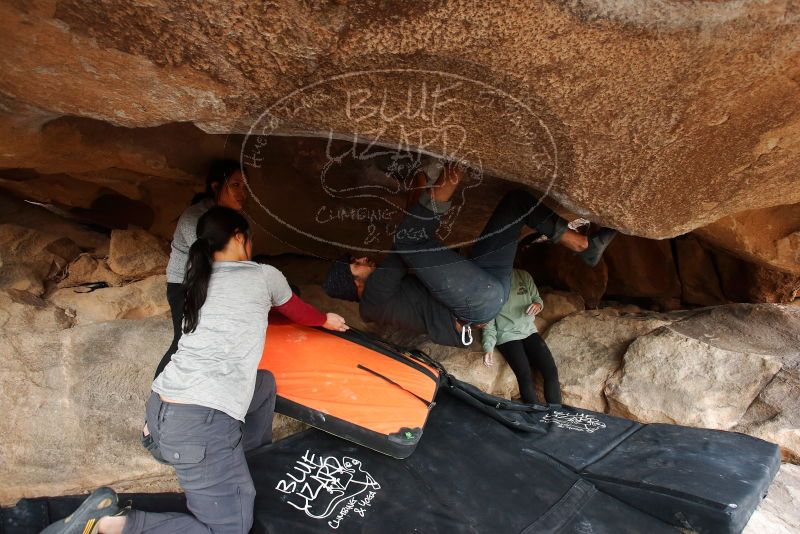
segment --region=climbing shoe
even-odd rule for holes
[[[98,530],[98,522],[102,517],[117,515],[120,511],[117,494],[111,489],[107,487],[102,487],[93,491],[79,507],[76,511],[66,518],[52,524],[42,531],[42,534],[95,534]]]
[[[618,232],[610,228],[603,228],[588,238],[589,243],[587,249],[578,254],[583,262],[592,267],[596,266],[599,262],[604,252]]]

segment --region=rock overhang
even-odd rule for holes
[[[303,97],[300,108],[286,109],[274,134],[337,136],[411,147],[437,154],[454,154],[453,146],[440,138],[442,125],[423,112],[401,114],[410,96],[416,102],[436,89],[462,83],[453,93],[461,107],[455,121],[467,142],[455,154],[480,163],[486,174],[541,190],[574,213],[632,234],[652,238],[672,237],[738,213],[800,202],[798,123],[798,14],[785,1],[692,3],[664,0],[638,5],[598,0],[587,2],[431,4],[400,11],[383,2],[311,4],[289,1],[260,8],[219,3],[157,2],[142,6],[119,2],[97,10],[83,3],[42,1],[23,6],[8,4],[1,9],[5,40],[3,100],[11,106],[3,124],[3,167],[67,170],[68,162],[48,160],[43,126],[60,116],[86,117],[135,130],[174,123],[192,123],[209,134],[246,134],[267,109],[293,95]],[[367,98],[360,111],[388,103],[389,115],[353,115],[353,97]],[[106,166],[148,172],[116,149]],[[747,249],[744,254],[791,272],[783,252],[780,262]],[[175,172],[168,162],[152,174],[197,176],[197,169]],[[414,139],[410,132],[434,133],[429,139]],[[795,242],[774,236],[784,249]],[[526,148],[524,131],[536,142]]]

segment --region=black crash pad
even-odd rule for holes
[[[564,407],[524,414],[535,432],[516,432],[443,391],[439,394],[416,452],[407,460],[396,460],[316,430],[309,430],[253,452],[249,459],[257,493],[254,531],[274,534],[324,532],[392,534],[407,533],[606,533],[677,532],[675,526],[684,526],[705,533],[739,533],[764,494],[780,463],[776,446],[741,434],[663,425],[643,425],[615,417]],[[21,501],[16,508],[3,510],[3,534],[37,533],[43,524],[68,515],[80,501],[79,497]],[[159,511],[184,510],[178,496],[132,496],[134,506]]]
[[[532,448],[557,460],[605,492],[667,522],[703,533],[736,533],[742,530],[767,491],[780,466],[779,448],[771,443],[739,433],[663,424],[640,424],[624,419],[590,411],[566,407],[557,407],[547,412],[526,414],[540,432],[515,433],[516,437]]]

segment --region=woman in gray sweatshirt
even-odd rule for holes
[[[214,206],[199,219],[196,238],[190,249],[184,288],[186,292],[184,334],[171,361],[153,383],[146,409],[151,452],[156,459],[173,466],[185,495],[189,513],[152,513],[120,507],[117,495],[109,488],[96,489],[72,515],[49,526],[44,532],[48,534],[142,534],[191,533],[246,534],[252,526],[255,490],[244,453],[269,441],[275,398],[275,385],[271,373],[257,369],[263,351],[270,310],[274,308],[290,319],[339,331],[348,329],[343,319],[335,314],[309,313],[308,307],[293,294],[284,276],[276,268],[250,261],[252,249],[248,221],[235,210]]]
[[[241,212],[248,195],[248,191],[239,161],[231,160],[214,160],[211,165],[206,181],[206,192],[195,197],[194,202],[183,212],[178,221],[171,245],[171,251],[167,269],[167,298],[170,308],[173,325],[173,340],[156,369],[155,378],[163,371],[178,347],[183,319],[184,293],[180,286],[184,280],[189,249],[197,237],[196,229],[199,218],[214,205],[226,207]]]

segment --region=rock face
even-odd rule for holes
[[[143,230],[137,229],[112,231],[109,252],[108,264],[112,271],[127,279],[139,279],[165,272],[169,256],[168,248],[162,240]]]
[[[578,294],[562,291],[547,290],[540,288],[540,295],[544,303],[542,311],[536,316],[535,323],[540,334],[544,334],[549,326],[561,320],[565,317],[573,313],[585,310],[585,304],[582,297]]]
[[[124,280],[122,276],[110,270],[105,260],[96,258],[88,253],[79,256],[67,266],[67,276],[59,282],[58,288],[67,288],[99,282],[104,282],[110,286],[118,286],[122,284]]]
[[[681,283],[679,279],[669,240],[648,240],[619,234],[604,253],[603,258],[608,267],[608,282],[605,293],[610,296],[673,298],[681,296]]]
[[[3,434],[15,439],[2,441],[0,455],[3,459],[6,483],[0,491],[0,501],[8,502],[22,496],[69,493],[122,479],[141,479],[169,473],[168,469],[152,460],[137,441],[143,420],[143,408],[154,368],[172,338],[171,322],[161,319],[148,319],[139,321],[114,321],[35,336],[7,333],[0,337],[4,362],[0,375],[0,405],[4,414],[0,427]]]
[[[711,243],[743,258],[789,273],[800,275],[800,204],[790,204],[755,210],[748,210],[724,218],[696,231],[697,236]]]
[[[0,279],[0,288],[25,290],[40,296],[44,291],[43,281],[57,277],[71,260],[81,252],[77,245],[68,238],[11,224],[0,224],[0,231]]]
[[[675,246],[679,275],[681,282],[681,300],[690,304],[705,306],[723,304],[727,302],[723,292],[712,252],[703,247],[699,240],[690,236],[675,239]]]
[[[55,205],[117,232],[105,253],[106,237],[71,224],[57,227],[44,214],[30,215],[29,206],[0,207],[0,310],[11,311],[0,338],[4,364],[0,372],[0,432],[16,439],[0,441],[0,463],[13,469],[0,497],[74,491],[125,477],[142,480],[165,475],[136,445],[141,406],[152,369],[169,341],[169,322],[159,319],[94,323],[60,330],[65,318],[49,304],[16,291],[47,296],[76,256],[89,250],[98,263],[79,258],[66,282],[103,277],[117,285],[98,259],[107,255],[110,269],[128,282],[163,275],[167,252],[154,236],[169,239],[175,220],[198,188],[210,158],[244,154],[254,190],[275,212],[268,215],[252,201],[265,251],[295,251],[297,234],[274,215],[314,221],[324,207],[331,235],[357,235],[365,247],[391,193],[369,201],[339,195],[357,186],[368,193],[393,185],[368,172],[349,173],[338,187],[324,171],[353,138],[467,159],[487,177],[471,191],[449,240],[474,234],[502,192],[501,178],[533,188],[573,213],[637,236],[664,239],[694,230],[698,238],[737,257],[735,263],[688,244],[669,260],[665,244],[647,244],[587,268],[560,247],[531,246],[529,262],[537,283],[579,293],[588,308],[598,307],[607,287],[620,297],[655,296],[666,310],[679,302],[711,306],[730,300],[788,301],[794,297],[800,272],[800,119],[795,111],[800,97],[800,10],[784,0],[752,2],[619,1],[449,2],[415,4],[401,10],[387,2],[306,2],[254,3],[108,0],[102,6],[73,0],[0,3],[0,188],[19,197]],[[779,442],[787,460],[799,457],[797,322],[789,308],[726,306],[690,315],[572,314],[549,327],[548,342],[560,363],[566,402],[648,418],[731,427]],[[429,350],[456,373],[495,393],[514,395],[513,377],[507,367],[482,368],[479,353],[429,346]],[[88,321],[144,309],[129,300],[139,287],[124,286],[81,299],[62,288],[52,297]],[[14,330],[23,319],[43,328],[39,336]],[[92,447],[86,447],[86,429],[101,428]],[[326,302],[331,310],[352,315],[352,306]],[[281,134],[317,136],[317,143],[299,138],[277,140]],[[63,435],[48,435],[53,420],[63,422]],[[381,227],[383,244],[391,237],[391,220]],[[280,169],[267,154],[272,151],[286,161]],[[126,231],[130,223],[150,232]],[[742,267],[738,257],[761,266]],[[244,137],[251,129],[268,137]]]
[[[0,288],[19,290],[28,292],[34,295],[43,295],[45,288],[42,279],[33,268],[23,265],[13,263],[0,265]]]
[[[76,222],[68,220],[44,208],[4,195],[0,195],[0,223],[7,224],[12,224],[34,230],[68,238],[74,242],[83,250],[99,250],[107,247],[108,239],[106,235],[90,229]]]
[[[800,466],[788,464],[783,464],[773,482],[766,497],[755,511],[742,534],[794,534],[800,531],[800,508],[798,504],[800,500]]]
[[[66,115],[135,129],[175,123],[193,123],[209,133],[245,132],[269,106],[312,82],[338,77],[295,94],[273,111],[276,133],[370,137],[389,145],[406,142],[437,154],[454,150],[434,116],[445,120],[464,137],[458,150],[480,164],[488,174],[532,185],[579,213],[637,235],[660,238],[680,234],[744,211],[800,202],[794,171],[798,164],[798,121],[790,112],[800,90],[790,81],[797,73],[797,13],[780,0],[755,3],[662,1],[636,5],[616,1],[437,4],[397,12],[387,4],[342,2],[319,4],[292,0],[268,9],[224,3],[157,2],[139,6],[119,0],[98,7],[75,1],[3,4],[0,14],[4,111],[0,167],[86,175],[114,168],[177,181],[192,173],[184,157],[193,148],[189,141],[166,154],[154,139],[148,151],[126,151],[119,140],[131,135],[120,129],[80,140],[57,131]],[[64,150],[49,150],[54,140],[68,139],[68,145],[101,147],[102,160]],[[202,155],[224,148],[198,146]],[[430,113],[436,102],[445,113]],[[163,20],[170,20],[170,32],[163,31]]]
[[[545,339],[557,364],[564,403],[601,412],[608,411],[608,406],[603,389],[608,379],[621,367],[624,354],[631,342],[643,335],[672,321],[668,316],[659,314],[628,314],[608,309],[571,314],[548,329]]]
[[[715,251],[714,255],[719,274],[722,289],[727,299],[738,302],[755,302],[788,303],[795,299],[800,288],[800,275],[776,270],[741,260],[722,251]]]
[[[0,290],[0,332],[13,332],[28,331],[38,335],[39,333],[63,329],[72,326],[72,321],[63,310],[50,304],[26,291],[11,289],[9,290]]]
[[[537,286],[547,286],[560,290],[564,290],[580,295],[587,308],[596,308],[605,292],[608,281],[608,271],[605,261],[601,260],[595,267],[589,267],[564,247],[546,243],[536,244],[518,252],[517,261],[521,267],[531,273]]]
[[[58,307],[66,310],[74,319],[76,324],[82,325],[91,323],[121,319],[137,319],[169,313],[169,305],[166,299],[166,275],[150,276],[143,280],[118,287],[101,288],[87,293],[79,292],[72,288],[59,289],[49,296],[49,300]]]
[[[139,443],[145,404],[154,369],[171,340],[172,330],[171,321],[161,318],[149,318],[140,320],[122,320],[91,324],[33,336],[4,330],[0,335],[0,349],[4,363],[0,371],[0,433],[14,438],[0,441],[0,455],[4,468],[0,502],[6,506],[25,496],[73,494],[107,484],[139,491],[176,491],[178,487],[172,469],[154,461]],[[302,428],[297,422],[278,416],[274,423],[274,438],[279,439]]]

